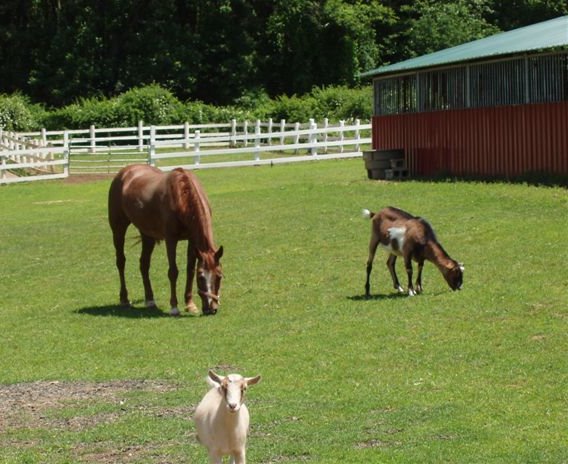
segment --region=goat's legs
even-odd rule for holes
[[[370,276],[372,269],[372,265],[379,242],[378,236],[373,232],[371,238],[369,246],[369,254],[367,262],[366,274],[365,295],[367,298],[370,297]]]
[[[404,259],[405,267],[407,272],[408,278],[408,294],[409,296],[413,296],[417,293],[414,288],[413,285],[412,279],[413,273],[411,257],[410,255],[406,256],[405,254]]]
[[[398,291],[399,293],[403,293],[404,291],[401,285],[400,284],[396,273],[395,266],[396,261],[397,257],[396,255],[390,254],[387,260],[387,268],[388,268],[392,278],[393,284],[394,289]]]
[[[418,263],[418,269],[416,283],[416,287],[415,289],[417,294],[422,292],[423,291],[422,284],[422,273],[424,265],[424,260],[420,260]]]
[[[143,234],[141,235],[142,245],[142,250],[140,258],[140,268],[145,294],[145,305],[149,308],[154,308],[156,305],[150,280],[149,273],[151,258],[152,253],[154,249],[156,241],[152,238]]]

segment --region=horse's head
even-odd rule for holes
[[[222,271],[220,261],[223,254],[223,248],[222,246],[214,253],[204,253],[199,256],[197,267],[197,280],[198,292],[202,301],[202,311],[204,315],[216,314],[220,303],[220,287],[222,276]]]

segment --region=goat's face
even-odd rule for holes
[[[463,283],[463,278],[464,266],[460,263],[454,261],[454,266],[447,270],[444,274],[445,279],[452,290],[461,290]]]
[[[230,413],[234,413],[238,412],[244,402],[246,392],[248,385],[254,385],[260,381],[260,375],[252,378],[245,378],[237,374],[231,374],[224,377],[218,375],[212,371],[209,371],[209,377],[217,387],[222,395],[227,409]]]

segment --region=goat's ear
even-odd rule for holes
[[[258,376],[250,378],[246,378],[245,380],[247,384],[248,385],[252,385],[256,384],[261,381],[261,377],[259,374]]]
[[[211,386],[215,387],[219,387],[222,384],[223,378],[217,374],[212,370],[209,370],[208,375],[208,380]]]

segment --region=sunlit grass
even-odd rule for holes
[[[204,378],[208,368],[263,376],[263,382],[250,389],[248,402],[252,417],[249,462],[506,463],[554,463],[568,461],[565,433],[567,368],[565,239],[568,228],[568,193],[563,189],[501,184],[411,182],[395,183],[368,181],[361,160],[281,166],[197,171],[212,202],[216,243],[225,245],[222,305],[217,317],[167,317],[168,286],[164,246],[156,248],[151,270],[159,312],[143,309],[135,230],[128,233],[127,278],[134,309],[118,309],[118,281],[106,211],[107,180],[77,185],[57,181],[0,188],[0,275],[2,302],[0,329],[0,384],[37,381],[102,382],[113,380],[156,380],[172,386],[166,391],[130,391],[113,400],[102,397],[89,402],[79,401],[49,411],[48,420],[20,429],[0,429],[0,460],[8,462],[95,462],[112,448],[119,462],[156,462],[206,462],[206,453],[195,441],[190,411],[206,390]],[[392,204],[429,219],[448,253],[466,265],[464,290],[452,293],[434,266],[426,264],[423,295],[412,298],[393,296],[384,257],[378,254],[372,278],[372,299],[362,299],[370,224],[359,217],[361,208],[377,209]]]

